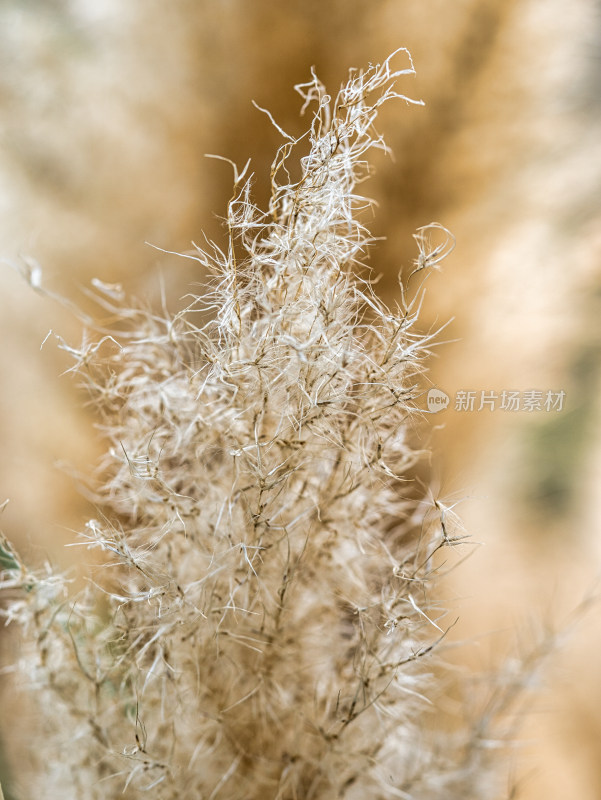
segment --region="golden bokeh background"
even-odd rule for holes
[[[251,156],[258,202],[267,202],[269,167],[280,136],[250,100],[270,109],[282,127],[293,134],[304,130],[293,85],[308,79],[310,66],[335,91],[350,67],[379,61],[401,46],[410,50],[418,73],[400,88],[426,106],[389,105],[379,123],[395,159],[380,159],[365,192],[380,203],[371,228],[382,240],[371,256],[381,293],[392,301],[398,294],[397,273],[412,269],[414,229],[435,220],[453,231],[458,245],[440,273],[430,276],[421,326],[427,331],[449,320],[431,366],[431,382],[453,398],[458,391],[566,391],[562,412],[455,411],[454,406],[426,420],[433,448],[431,480],[440,498],[457,507],[468,533],[483,546],[452,575],[449,591],[460,616],[461,637],[472,640],[465,658],[474,667],[486,665],[516,643],[527,652],[529,632],[547,623],[561,631],[572,611],[596,585],[601,563],[601,359],[601,4],[594,0],[471,0],[293,0],[283,3],[255,0],[4,0],[0,5],[0,370],[0,501],[10,498],[0,520],[3,531],[35,560],[66,564],[79,551],[64,549],[89,512],[68,471],[90,472],[101,445],[72,380],[59,376],[70,364],[51,338],[39,349],[49,330],[77,342],[79,327],[60,307],[34,293],[12,267],[31,257],[43,265],[44,285],[79,303],[91,277],[123,284],[130,293],[153,297],[161,274],[173,306],[199,276],[191,262],[161,253],[145,243],[181,253],[203,236],[221,237],[219,218],[230,194],[231,169],[204,154],[220,154],[242,165]],[[516,760],[522,798],[598,800],[601,794],[601,608],[597,603],[562,642],[544,669]],[[2,719],[3,738],[9,737],[10,720]]]

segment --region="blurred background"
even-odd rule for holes
[[[181,253],[203,237],[222,238],[219,218],[230,195],[232,168],[203,154],[220,154],[242,165],[251,156],[259,204],[267,202],[269,167],[281,137],[250,101],[270,109],[281,126],[293,135],[305,129],[294,84],[308,80],[311,65],[334,92],[351,67],[379,61],[402,45],[411,51],[418,76],[404,79],[400,89],[426,106],[389,105],[379,122],[395,160],[378,159],[376,174],[362,189],[380,204],[370,227],[381,240],[371,258],[380,293],[391,302],[399,295],[397,274],[410,271],[417,252],[412,235],[417,227],[436,220],[454,232],[458,246],[439,272],[429,278],[421,325],[425,332],[448,322],[431,363],[430,381],[450,397],[449,408],[425,419],[433,451],[429,475],[435,494],[459,514],[469,535],[482,546],[449,578],[448,594],[460,617],[458,638],[472,641],[461,658],[477,669],[516,649],[526,651],[545,624],[561,631],[582,599],[597,588],[601,562],[601,110],[601,5],[600,1],[518,0],[293,0],[281,3],[255,0],[0,0],[0,367],[0,502],[10,499],[0,518],[1,529],[33,560],[67,564],[80,550],[64,548],[90,512],[68,472],[90,472],[102,445],[72,380],[61,374],[71,364],[52,338],[40,349],[49,329],[77,343],[80,327],[60,307],[34,293],[13,268],[26,256],[42,264],[45,287],[85,304],[83,289],[93,277],[120,283],[132,294],[153,297],[161,275],[173,308],[199,275],[193,263],[159,252],[145,243]],[[601,798],[601,628],[598,603],[578,620],[544,670],[515,760],[521,798]],[[480,392],[565,392],[562,410],[512,411],[479,407]],[[474,411],[454,409],[458,391],[475,391]]]

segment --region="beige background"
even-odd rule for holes
[[[457,390],[565,390],[563,413],[444,412],[427,420],[434,450],[430,480],[441,498],[456,506],[470,535],[483,546],[453,576],[445,590],[461,618],[457,638],[472,640],[459,657],[472,667],[489,666],[508,652],[527,653],[546,625],[560,629],[598,578],[601,554],[598,490],[601,474],[600,334],[601,278],[601,7],[593,1],[521,0],[370,0],[307,0],[281,3],[235,0],[4,0],[0,9],[0,257],[14,265],[25,255],[43,264],[45,286],[85,305],[82,289],[92,277],[121,282],[132,293],[153,296],[161,273],[173,306],[199,276],[190,264],[147,247],[145,242],[182,252],[203,234],[220,237],[218,218],[229,195],[230,170],[204,153],[218,153],[242,164],[252,156],[258,200],[266,201],[269,165],[280,138],[250,101],[269,108],[291,134],[303,130],[293,84],[307,79],[310,65],[335,89],[349,68],[382,59],[399,46],[409,47],[418,73],[402,90],[425,101],[425,108],[390,106],[379,124],[395,154],[394,162],[379,161],[377,175],[364,189],[381,203],[372,230],[385,239],[371,257],[384,295],[395,298],[397,272],[409,269],[416,250],[411,235],[417,227],[436,219],[454,231],[458,246],[441,273],[432,275],[424,308],[424,331],[452,318],[432,363],[431,380],[453,397]],[[101,446],[72,380],[59,374],[70,365],[52,337],[39,349],[49,330],[76,342],[78,325],[57,306],[33,293],[8,263],[0,268],[0,501],[11,498],[0,519],[3,531],[35,559],[65,564],[80,551],[63,549],[87,516],[86,504],[57,462],[87,473]],[[600,625],[598,604],[583,616],[543,671],[517,769],[524,798],[596,800],[601,794]]]

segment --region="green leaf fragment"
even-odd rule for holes
[[[20,564],[15,555],[14,552],[8,542],[3,537],[0,541],[0,571],[20,571]]]

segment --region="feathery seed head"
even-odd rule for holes
[[[0,551],[3,589],[24,592],[2,612],[28,626],[32,644],[21,656],[32,675],[44,728],[36,748],[42,764],[31,776],[29,791],[78,798],[126,797],[315,800],[376,797],[464,798],[474,756],[459,756],[463,741],[442,743],[422,722],[432,680],[427,663],[447,624],[425,589],[435,574],[433,553],[454,542],[426,518],[406,483],[417,455],[409,441],[417,378],[428,341],[414,332],[415,303],[390,310],[373,292],[361,269],[372,238],[357,217],[368,201],[355,191],[368,172],[369,151],[387,148],[374,126],[381,104],[395,98],[415,102],[395,91],[396,80],[414,73],[408,52],[403,50],[364,71],[355,71],[333,99],[316,77],[296,88],[313,115],[308,133],[297,141],[286,135],[273,163],[271,200],[267,213],[253,205],[247,168],[234,171],[234,192],[226,213],[227,243],[197,247],[193,256],[211,277],[206,290],[175,316],[125,306],[120,288],[95,282],[96,300],[117,323],[93,341],[68,349],[97,409],[108,444],[94,496],[100,512],[86,524],[81,541],[104,552],[103,568],[84,593],[68,599],[58,577],[31,575],[2,540]],[[449,246],[429,246],[430,226],[418,231],[418,269],[438,265]],[[286,167],[306,138],[297,181]],[[392,67],[400,52],[409,66]]]

